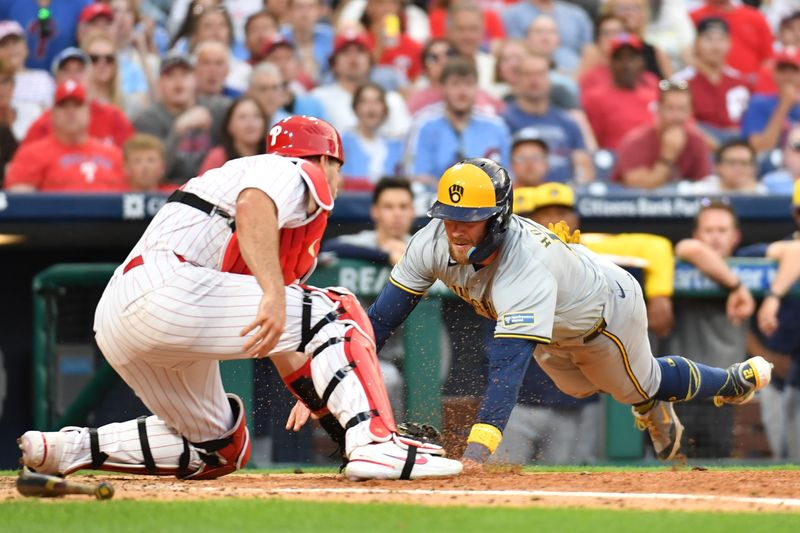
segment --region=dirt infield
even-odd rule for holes
[[[333,501],[414,503],[432,505],[479,505],[520,507],[535,506],[561,507],[566,506],[630,509],[709,510],[720,511],[782,511],[800,513],[800,471],[711,471],[686,469],[679,471],[530,473],[508,470],[435,481],[375,481],[355,483],[335,474],[241,474],[210,481],[181,482],[171,478],[143,477],[112,475],[82,476],[71,479],[89,484],[107,480],[116,488],[115,499],[186,500],[245,497],[250,498],[280,498]],[[0,482],[0,498],[5,501],[21,499],[15,488],[15,477],[1,477]],[[80,496],[71,496],[67,499],[86,499]]]

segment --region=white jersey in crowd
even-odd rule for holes
[[[544,343],[583,335],[601,320],[608,289],[607,280],[596,264],[597,258],[584,247],[566,245],[545,228],[529,220],[512,215],[506,238],[497,258],[488,265],[478,269],[472,265],[459,265],[451,260],[444,224],[441,220],[433,220],[413,237],[402,260],[392,271],[390,281],[409,292],[423,293],[439,278],[457,295],[472,305],[478,314],[497,321],[495,337],[525,338]]]

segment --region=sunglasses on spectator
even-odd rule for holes
[[[663,79],[659,81],[658,87],[661,92],[682,91],[688,91],[688,83],[683,80],[672,81],[672,80]]]
[[[97,64],[102,61],[108,64],[113,64],[116,62],[116,58],[114,54],[89,54],[89,58],[93,64]]]

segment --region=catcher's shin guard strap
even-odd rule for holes
[[[91,455],[91,465],[92,469],[99,469],[109,457],[106,453],[100,451],[98,432],[97,428],[89,428],[90,449]]]
[[[373,410],[361,412],[352,417],[345,425],[345,429],[349,429],[355,426],[360,423],[371,419],[380,415],[377,410],[373,409]]]
[[[154,475],[157,471],[156,465],[151,451],[146,429],[147,421],[147,416],[141,416],[137,418],[137,423],[140,442],[144,465],[147,471]]]
[[[483,445],[492,453],[497,449],[502,439],[502,432],[497,428],[489,424],[479,423],[473,425],[467,439],[467,443],[475,443]]]
[[[339,337],[334,337],[329,339],[325,342],[316,348],[312,354],[312,358],[316,357],[326,349],[329,347],[344,341],[345,342],[349,342],[349,338]]]
[[[347,365],[336,372],[326,388],[323,394],[322,398],[322,402],[327,405],[327,403],[334,391],[336,387],[345,377],[349,371],[353,370],[356,366],[356,362],[352,362]]]
[[[316,391],[312,378],[311,371],[311,358],[301,366],[301,367],[291,374],[282,377],[282,379],[289,390],[293,395],[307,406],[312,412],[317,413],[325,410],[326,404],[319,396]]]
[[[406,460],[401,473],[400,478],[402,480],[409,480],[414,465],[416,460],[417,450],[417,446],[409,446],[408,448]]]

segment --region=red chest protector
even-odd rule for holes
[[[333,198],[324,172],[318,167],[306,161],[297,160],[298,171],[312,197],[320,209],[301,226],[293,228],[281,228],[279,235],[279,250],[281,267],[285,285],[291,284],[307,277],[315,269],[317,256],[330,212],[333,207]],[[252,274],[240,253],[237,234],[234,230],[226,247],[220,271],[248,275]]]

